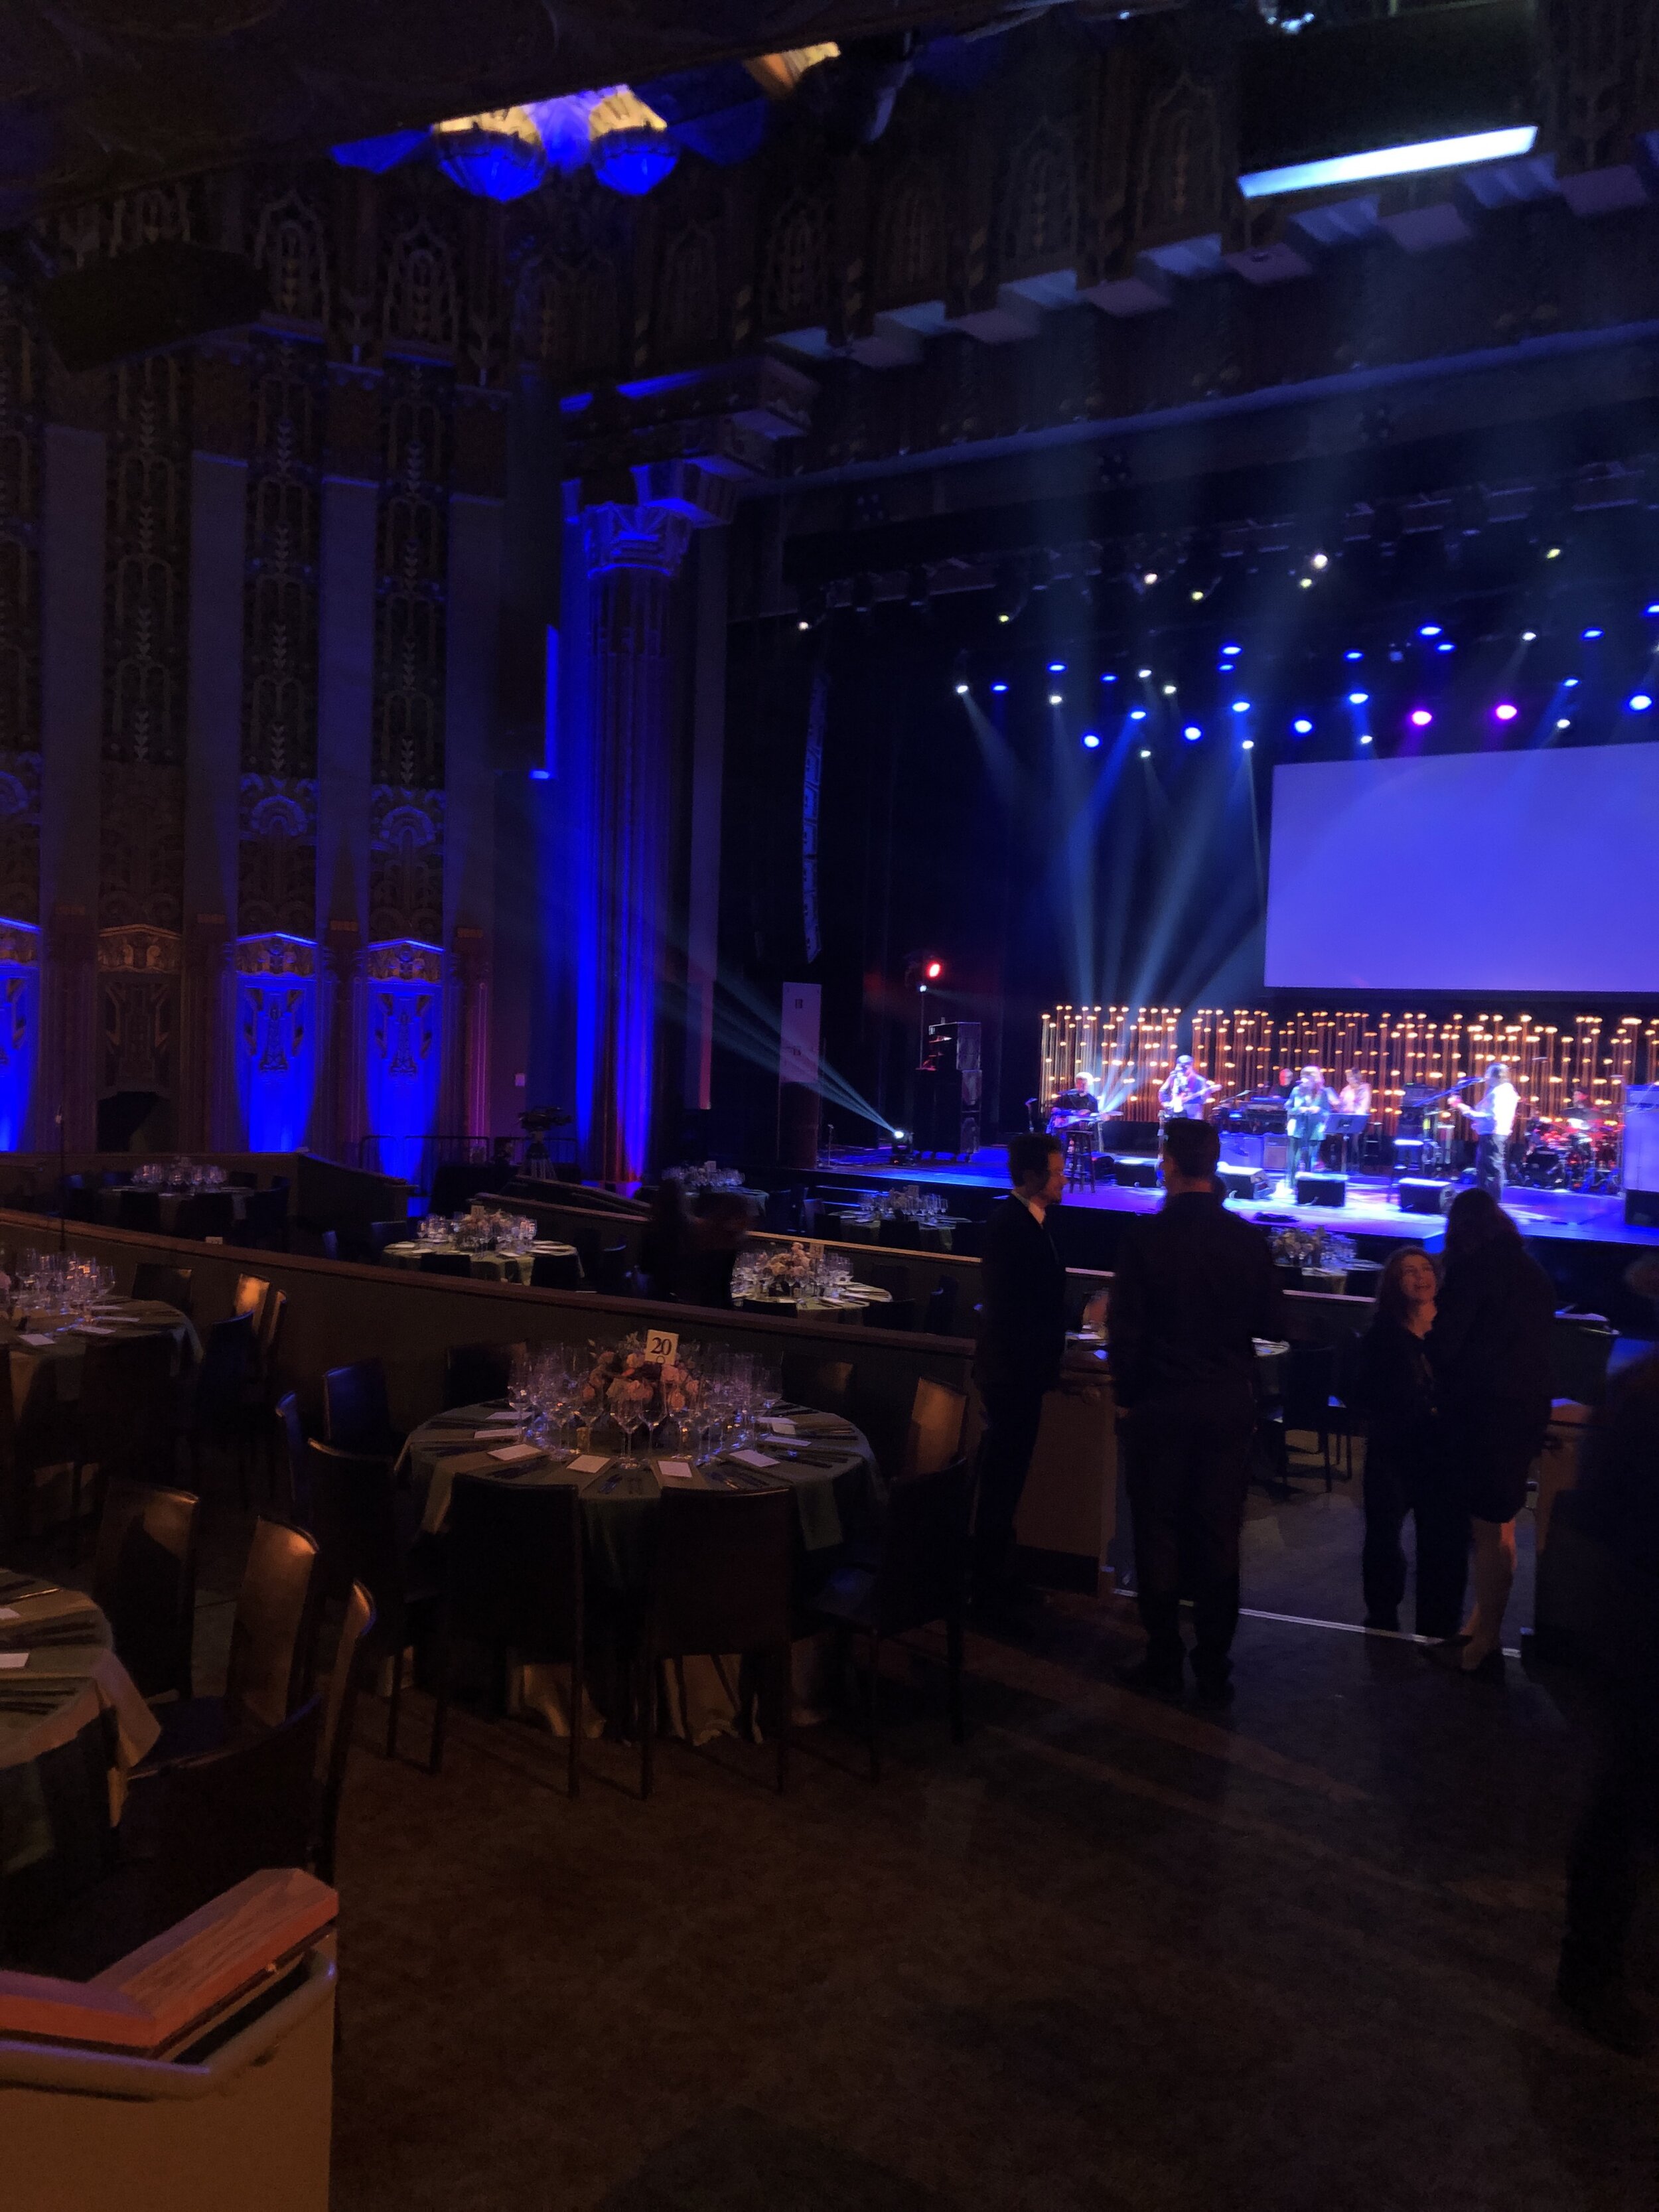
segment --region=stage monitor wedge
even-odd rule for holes
[[[1271,988],[1534,994],[1650,994],[1659,991],[1659,869],[1654,866],[1654,824],[1659,822],[1659,744],[1636,743],[1281,764],[1273,775],[1264,981]]]

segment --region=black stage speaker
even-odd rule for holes
[[[1625,1194],[1624,1218],[1626,1224],[1659,1228],[1659,1192],[1628,1190]]]
[[[1234,1164],[1224,1162],[1218,1170],[1229,1198],[1258,1198],[1271,1195],[1278,1179],[1250,1166]]]
[[[1335,1174],[1303,1173],[1296,1176],[1295,1200],[1298,1205],[1340,1208],[1346,1205],[1347,1183],[1346,1176]]]
[[[1457,1188],[1443,1180],[1432,1180],[1418,1177],[1402,1177],[1398,1183],[1398,1203],[1401,1211],[1413,1213],[1437,1214],[1444,1212]]]
[[[55,277],[40,289],[38,305],[44,329],[64,368],[73,373],[174,346],[214,331],[256,322],[269,299],[262,273],[241,256],[183,240],[159,240]]]
[[[798,1083],[785,1083],[779,1087],[778,1159],[780,1166],[804,1172],[815,1170],[819,1164],[821,1096],[816,1086]]]
[[[1112,1172],[1115,1183],[1121,1187],[1157,1188],[1159,1182],[1158,1164],[1156,1159],[1139,1158],[1120,1158],[1114,1161]]]

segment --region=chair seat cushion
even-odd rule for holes
[[[874,1627],[875,1573],[860,1565],[846,1565],[836,1570],[817,1594],[809,1610],[826,1623],[869,1632]]]

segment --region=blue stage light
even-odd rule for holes
[[[1514,703],[1506,701],[1497,703],[1492,711],[1496,719],[1502,722],[1508,723],[1516,719],[1519,710]]]
[[[1297,735],[1304,736],[1312,732],[1314,726],[1313,722],[1306,718],[1297,718],[1292,722],[1291,728]]]
[[[1231,711],[1237,714],[1242,714],[1251,711],[1251,703],[1249,700],[1241,698],[1231,702]]]
[[[1659,616],[1659,601],[1648,605],[1644,611],[1645,614],[1650,617]]]
[[[1139,753],[1139,757],[1143,760],[1149,760],[1152,757],[1151,749],[1142,747]]]
[[[1443,635],[1442,626],[1432,623],[1425,623],[1419,627],[1419,635],[1430,639],[1437,638]]]
[[[1563,688],[1577,688],[1580,681],[1575,675],[1565,678]]]
[[[1131,709],[1128,719],[1137,722],[1144,721],[1147,717],[1147,710],[1140,708]]]
[[[1370,733],[1361,733],[1358,741],[1362,745],[1370,745],[1373,741]]]
[[[1101,681],[1105,684],[1115,684],[1118,680],[1117,674],[1109,672],[1102,673]]]
[[[1063,695],[1051,691],[1048,696],[1049,704],[1053,707],[1060,707],[1063,702]]]
[[[1345,654],[1346,660],[1351,663],[1358,662],[1363,659],[1364,654],[1360,649],[1348,649]]]
[[[1455,648],[1451,641],[1443,641],[1437,646],[1437,651],[1441,653],[1449,653],[1454,652]]]
[[[1653,704],[1652,697],[1648,694],[1639,692],[1632,696],[1628,702],[1630,711],[1636,713],[1644,713],[1650,710]]]
[[[1188,742],[1195,742],[1200,740],[1202,735],[1200,727],[1195,725],[1188,725],[1183,731],[1183,736]]]
[[[1223,656],[1238,656],[1242,652],[1242,647],[1235,643],[1230,643],[1223,646],[1220,649]]]
[[[531,769],[528,772],[529,781],[551,781],[551,772],[544,768]]]
[[[1050,674],[1066,672],[1066,664],[1061,661],[1054,661],[1048,665]]]
[[[1242,750],[1251,750],[1255,749],[1255,740],[1247,738],[1242,741]]]
[[[1092,732],[1087,732],[1083,734],[1081,741],[1085,748],[1091,750],[1097,749],[1100,744],[1100,739],[1097,734]]]
[[[1363,705],[1369,702],[1369,694],[1363,690],[1353,690],[1347,695],[1348,704],[1354,706]]]
[[[989,688],[994,694],[1000,695],[1007,693],[1009,686],[1005,683],[994,683]]]
[[[1604,635],[1601,628],[1593,626],[1584,629],[1581,635],[1583,640],[1589,641],[1598,640]]]

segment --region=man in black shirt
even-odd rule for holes
[[[1023,1593],[1013,1575],[1015,1516],[1037,1437],[1044,1393],[1059,1380],[1065,1352],[1065,1271],[1045,1221],[1047,1208],[1060,1202],[1064,1190],[1064,1153],[1056,1138],[1038,1134],[1018,1137],[1007,1147],[1013,1194],[998,1203],[988,1217],[981,1249],[981,1325],[975,1365],[985,1422],[978,1459],[972,1570],[975,1609],[992,1620],[1015,1626]]]
[[[1220,1143],[1213,1125],[1177,1119],[1164,1130],[1164,1207],[1136,1221],[1123,1240],[1110,1294],[1110,1358],[1133,1522],[1138,1601],[1149,1644],[1145,1658],[1125,1677],[1136,1686],[1171,1692],[1181,1689],[1185,1650],[1178,1623],[1183,1585],[1194,1601],[1194,1668],[1200,1696],[1220,1703],[1231,1697],[1229,1653],[1239,1608],[1238,1547],[1255,1408],[1254,1337],[1275,1337],[1282,1328],[1281,1296],[1267,1236],[1224,1210],[1213,1183]]]

